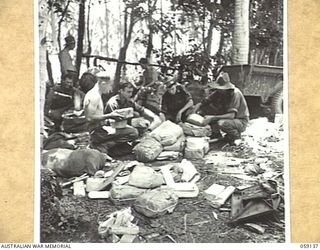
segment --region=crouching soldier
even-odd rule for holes
[[[88,126],[90,134],[91,147],[100,151],[107,154],[110,149],[119,144],[130,142],[134,140],[138,137],[138,132],[135,128],[128,126],[124,128],[119,128],[115,129],[111,127],[108,119],[120,120],[123,118],[119,114],[111,113],[104,113],[104,107],[102,99],[102,94],[106,94],[112,91],[112,86],[110,77],[104,72],[100,72],[96,75],[98,80],[95,85],[86,95],[84,99],[84,109],[85,115],[89,123]]]
[[[204,114],[205,120],[205,124],[210,124],[213,132],[213,137],[220,138],[222,137],[220,130],[227,134],[223,139],[231,145],[234,145],[234,141],[241,138],[241,133],[245,131],[249,120],[249,112],[246,101],[241,91],[231,83],[228,73],[221,72],[217,79],[211,86],[215,91],[208,97],[205,100],[200,106],[214,100],[214,96],[220,100],[225,103],[219,106],[218,106],[217,110],[213,110],[213,114]],[[198,106],[196,109],[200,108]]]

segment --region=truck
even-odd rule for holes
[[[225,65],[220,68],[218,72],[226,72],[229,74],[231,82],[242,91],[247,101],[250,114],[250,118],[255,118],[261,116],[267,116],[270,121],[274,121],[275,114],[279,114],[283,113],[283,67],[279,66],[260,65],[250,64],[246,64],[244,65]]]

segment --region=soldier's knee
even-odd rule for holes
[[[230,130],[234,129],[234,124],[230,121],[232,120],[219,120],[217,123],[219,127],[222,131],[226,132]]]
[[[231,127],[231,122],[229,120],[221,119],[223,120],[219,120],[217,123],[219,127],[223,128],[227,128]]]
[[[134,140],[138,138],[139,137],[139,133],[137,129],[132,127],[127,129],[130,131],[128,131],[128,135],[130,139],[130,140]]]
[[[225,122],[224,120],[218,120],[217,123],[219,127],[223,127],[223,126]]]

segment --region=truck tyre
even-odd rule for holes
[[[271,105],[272,113],[275,114],[282,114],[283,112],[283,89],[281,89],[275,93],[271,98]]]

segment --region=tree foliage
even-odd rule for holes
[[[93,11],[86,20],[91,22],[90,26],[93,31],[90,43],[92,50],[87,49],[86,54],[92,52],[101,55],[107,51],[107,56],[117,58],[120,62],[125,61],[127,56],[131,62],[138,61],[139,57],[150,57],[153,62],[179,69],[179,75],[183,81],[185,76],[193,79],[205,78],[215,65],[232,63],[231,58],[232,33],[234,24],[235,0],[121,0],[117,1],[111,0],[92,0],[92,7],[99,5],[99,8],[106,8],[105,17],[98,19]],[[250,0],[250,45],[251,63],[282,65],[283,32],[283,2],[278,0]],[[56,29],[61,29],[61,34],[66,34],[71,24],[76,37],[78,30],[77,23],[79,12],[78,4],[81,0],[46,0],[49,11],[53,12],[56,17]],[[126,73],[126,68],[122,63],[118,63],[115,77],[120,80]],[[118,16],[113,13],[112,5],[117,5],[121,11]],[[213,48],[212,43],[218,43],[218,47]],[[60,42],[60,34],[56,39]],[[133,51],[141,48],[138,53]],[[89,40],[84,44],[89,46]]]
[[[277,61],[276,54],[282,51],[283,41],[283,2],[276,0],[261,0],[257,1],[252,1],[251,5],[250,18],[250,46],[251,50],[260,51],[264,52],[264,56],[268,58],[270,56],[273,58],[269,58],[270,64],[277,64],[282,63]],[[263,58],[260,61],[260,63],[264,63]]]

